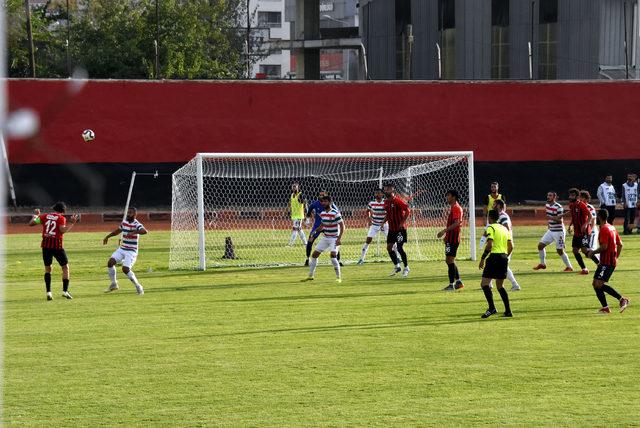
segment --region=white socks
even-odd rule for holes
[[[304,245],[306,246],[307,242],[307,239],[304,230],[300,229],[298,232],[300,238]]]
[[[341,277],[341,272],[339,262],[336,257],[332,257],[331,260],[331,262],[334,268],[336,275],[336,276],[339,280]]]
[[[539,250],[540,263],[544,265],[546,264],[546,249],[543,248],[542,250]]]
[[[297,234],[297,231],[293,230],[295,231],[292,231],[290,240],[288,245],[291,246],[293,246],[295,242]]]
[[[511,268],[508,268],[507,273],[507,279],[511,282],[512,286],[518,286],[518,284],[512,271]]]
[[[565,251],[561,256],[562,261],[564,262],[565,266],[572,269],[572,266],[568,256]]]
[[[365,243],[362,248],[361,259],[362,260],[364,261],[365,258],[369,247],[369,244],[367,243]]]
[[[310,261],[309,268],[310,266],[309,276],[312,277],[315,275],[315,271],[317,266],[318,260],[317,258],[311,258]]]
[[[111,281],[111,284],[115,284],[117,283],[116,278],[116,271],[115,266],[113,267],[109,267],[107,268],[109,277]]]
[[[140,284],[137,279],[137,278],[131,269],[130,271],[126,274],[127,276],[134,285],[139,286],[140,286]]]

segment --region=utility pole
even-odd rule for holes
[[[530,34],[530,40],[528,48],[529,64],[529,76],[530,80],[533,80],[533,57],[534,35],[534,28],[535,4],[535,0],[531,1],[531,11]]]
[[[251,48],[251,37],[250,39],[251,26],[250,0],[246,0],[247,25],[246,38],[246,67],[247,79],[251,79],[251,62],[250,58]]]
[[[629,3],[625,0],[623,4],[623,11],[624,33],[624,44],[625,64],[626,78],[628,81],[629,77],[629,62],[628,49],[627,36],[628,38],[627,29],[627,3]]]
[[[160,35],[159,12],[159,0],[155,0],[155,8],[156,30],[156,37],[154,41],[155,57],[155,71],[154,69],[155,78],[158,79],[160,78],[159,73],[159,39]]]
[[[71,17],[70,13],[69,0],[66,0],[66,4],[67,20],[66,25],[67,29],[66,48],[66,59],[68,75],[70,78],[72,74],[70,56],[70,21]]]
[[[26,16],[26,24],[27,34],[29,49],[29,62],[31,75],[32,79],[36,77],[35,62],[35,56],[33,38],[32,30],[31,15],[30,4],[29,0],[25,0],[24,4]]]

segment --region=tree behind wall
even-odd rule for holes
[[[242,77],[245,66],[243,55],[245,37],[241,28],[246,17],[246,2],[242,0],[160,0],[159,77],[173,79],[210,79]],[[155,77],[154,69],[155,55],[154,41],[156,34],[155,0],[92,0],[88,2],[71,1],[71,65],[84,67],[92,78],[120,78],[143,79]],[[50,0],[45,5],[33,8],[32,15],[36,48],[37,77],[67,77],[65,41],[66,37],[66,12],[64,0]],[[23,0],[5,0],[9,17],[9,73],[11,77],[28,77],[28,54]]]

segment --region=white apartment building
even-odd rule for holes
[[[254,34],[258,35],[265,41],[277,39],[286,40],[290,39],[290,26],[288,22],[285,22],[285,0],[250,0],[250,12],[252,16],[251,28],[255,30]],[[290,51],[286,50],[271,50],[268,56],[261,58],[254,64],[251,78],[261,75],[265,75],[269,78],[284,78],[288,77],[290,71],[291,61]]]

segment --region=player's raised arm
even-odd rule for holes
[[[40,216],[41,212],[39,209],[35,209],[34,212],[34,214],[28,224],[30,226],[35,226],[41,224]]]
[[[66,219],[62,226],[60,226],[60,231],[63,235],[64,234],[71,230],[76,223],[78,222],[79,218],[80,217],[76,214],[75,214],[71,216],[71,222],[68,226],[66,223]]]

